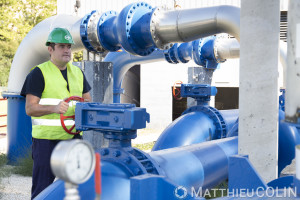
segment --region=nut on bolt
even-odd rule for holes
[[[107,149],[102,149],[101,151],[101,155],[104,156],[109,154],[109,150]]]
[[[115,157],[119,157],[121,154],[122,153],[118,150],[117,150],[113,152],[113,154]]]

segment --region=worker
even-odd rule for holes
[[[50,163],[51,154],[54,148],[61,140],[65,140],[77,138],[82,138],[79,134],[75,136],[66,132],[63,128],[60,122],[60,113],[67,116],[75,114],[75,109],[63,100],[71,96],[80,96],[86,101],[91,101],[91,97],[89,92],[91,88],[82,72],[78,67],[71,64],[71,48],[74,43],[71,35],[67,29],[63,28],[55,28],[49,35],[46,43],[50,56],[50,60],[39,65],[32,69],[26,78],[21,93],[22,96],[26,96],[26,114],[32,117],[32,148],[33,170],[31,195],[31,199],[35,198],[38,194],[51,184],[52,184],[55,178],[51,170]]]

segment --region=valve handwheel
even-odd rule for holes
[[[69,130],[66,126],[64,122],[65,119],[71,119],[75,120],[75,115],[69,116],[65,116],[62,114],[60,114],[60,118],[61,124],[64,130],[68,133],[72,135],[76,135],[80,133],[82,131],[78,131],[72,132],[72,131],[75,127],[75,123]],[[84,102],[84,99],[82,97],[76,96],[72,96],[68,98],[64,101],[68,103],[72,100],[82,102]]]
[[[179,86],[178,88],[177,85],[182,84],[182,81],[176,81],[173,86],[173,91],[172,89],[173,93],[172,91],[173,95],[173,96],[176,100],[180,100],[183,98],[179,96],[181,95],[180,94],[181,90]]]

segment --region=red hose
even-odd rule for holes
[[[96,159],[95,174],[95,187],[96,195],[96,199],[99,199],[100,200],[101,190],[101,174],[100,159],[100,154],[98,153],[96,153]]]

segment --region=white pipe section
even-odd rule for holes
[[[72,52],[83,49],[84,47],[81,40],[80,33],[80,26],[81,18],[76,16],[66,15],[58,15],[51,17],[44,20],[35,26],[26,36],[22,41],[14,57],[10,71],[8,85],[8,93],[20,93],[24,82],[27,75],[33,67],[46,61],[50,59],[48,51],[45,45],[49,34],[54,28],[59,27],[67,28],[70,32],[74,40],[75,44],[72,48]]]
[[[239,42],[240,38],[240,8],[232,6],[215,6],[217,7],[212,7],[189,9],[182,10],[168,11],[163,12],[156,9],[152,16],[151,23],[151,30],[152,38],[158,48],[165,48],[164,45],[173,42],[187,42],[195,40],[204,37],[220,33],[227,33],[235,37]]]
[[[220,61],[224,61],[228,59],[235,59],[240,57],[240,47],[239,43],[236,39],[232,38],[219,38],[217,37],[215,42],[214,45],[214,51],[216,59]]]
[[[288,44],[287,64],[286,83],[286,104],[285,108],[286,114],[286,120],[295,123],[299,123],[300,111],[300,92],[299,88],[300,84],[300,16],[299,12],[300,6],[300,1],[289,1],[288,24],[288,38],[287,36]]]
[[[280,41],[279,45],[280,51],[280,61],[283,68],[283,87],[285,90],[286,86],[286,75],[287,71],[286,73],[287,67],[287,43],[281,40]]]
[[[232,38],[217,38],[215,42],[214,48],[215,56],[217,60],[224,61],[228,59],[233,59],[240,58],[240,45],[238,41],[236,39]],[[287,59],[287,43],[281,40],[280,40],[279,44],[280,48],[280,56],[279,56],[281,64],[283,68],[283,88],[286,88],[286,79]]]
[[[296,154],[295,159],[296,157],[296,178],[300,180],[300,145],[297,145],[295,148]]]

